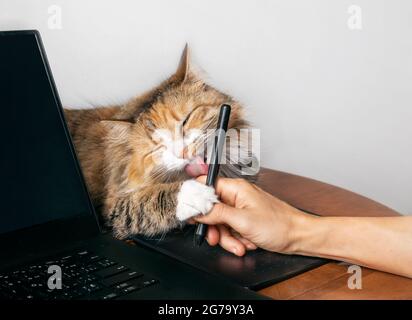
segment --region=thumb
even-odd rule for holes
[[[241,209],[237,209],[227,205],[223,203],[216,203],[212,209],[209,213],[205,215],[201,215],[194,217],[194,220],[200,223],[208,224],[212,225],[221,224],[225,224],[229,225],[233,228],[235,228],[235,224],[237,224],[241,216]]]

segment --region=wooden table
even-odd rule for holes
[[[412,280],[410,279],[362,267],[362,289],[349,289],[347,283],[349,278],[352,274],[348,272],[348,265],[342,263],[332,262],[259,291],[260,293],[275,299],[412,299]],[[270,169],[262,169],[258,183],[263,189],[294,206],[303,210],[323,216],[398,216],[399,213],[387,207],[372,200],[349,191],[311,179]]]

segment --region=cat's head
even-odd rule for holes
[[[157,87],[146,93],[129,101],[111,121],[103,121],[109,132],[111,143],[128,148],[130,157],[129,177],[140,183],[149,177],[161,181],[169,181],[180,178],[187,178],[184,168],[192,161],[207,161],[207,142],[213,140],[214,129],[216,128],[220,106],[225,103],[230,104],[232,108],[229,125],[232,138],[228,146],[232,151],[226,153],[226,164],[221,166],[221,173],[226,176],[241,176],[241,166],[247,166],[252,159],[247,137],[241,137],[239,129],[246,129],[248,125],[244,118],[242,106],[230,96],[219,91],[204,82],[200,76],[191,68],[188,46],[184,50],[178,67],[175,73]],[[231,153],[233,158],[233,150],[237,155],[235,159],[229,159]],[[233,140],[233,134],[238,136]]]

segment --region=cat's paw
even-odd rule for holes
[[[216,196],[214,188],[205,185],[195,180],[188,180],[183,183],[181,188],[177,196],[177,200],[176,215],[179,220],[182,221],[186,220],[201,213],[204,214],[208,213],[212,208],[214,203],[218,202],[217,196]]]

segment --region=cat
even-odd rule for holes
[[[148,236],[158,235],[183,226],[186,220],[198,214],[206,214],[218,200],[213,188],[196,181],[188,172],[188,164],[198,162],[192,168],[200,168],[201,174],[206,174],[205,156],[200,155],[197,149],[212,137],[209,130],[216,128],[220,104],[229,103],[232,107],[229,128],[238,131],[250,127],[244,116],[243,107],[231,97],[206,84],[190,64],[189,50],[186,44],[176,72],[155,88],[123,104],[89,109],[77,109],[65,108],[64,112],[91,198],[104,224],[112,230],[115,237],[124,239],[137,234]],[[239,139],[240,156],[235,163],[222,164],[220,174],[229,177],[241,177],[242,168],[247,167],[252,155],[247,149],[248,139]],[[245,178],[254,179],[254,175],[249,175]]]

